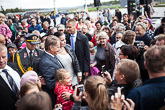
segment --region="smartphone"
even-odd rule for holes
[[[77,88],[77,97],[81,91],[83,94],[84,89],[84,85],[80,84],[82,85],[78,85]]]
[[[84,85],[79,85],[77,86],[81,93],[82,92],[84,91]]]
[[[104,64],[102,67],[102,75],[103,73],[105,77],[106,76],[105,71],[106,73],[106,69]]]
[[[128,23],[130,23],[130,19],[128,19]]]

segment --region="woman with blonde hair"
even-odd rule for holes
[[[108,110],[108,94],[106,88],[106,83],[104,79],[102,77],[98,76],[92,76],[88,78],[87,78],[84,83],[84,85],[85,93],[84,91],[85,98],[88,104],[88,106],[85,106],[86,110],[90,109],[91,110]],[[84,108],[83,106],[81,109],[81,102],[80,104],[81,98],[78,100],[78,98],[80,97],[76,96],[77,91],[77,87],[76,85],[74,95],[73,95],[75,102],[75,103],[72,108],[72,110],[80,110]],[[81,91],[79,96],[82,95]]]

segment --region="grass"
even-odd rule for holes
[[[103,7],[99,7],[99,11],[100,10],[108,8],[112,9],[123,8],[119,6],[105,6]],[[89,12],[96,11],[97,11],[97,8],[95,7],[89,7],[88,10]],[[78,10],[77,9],[73,9],[69,11],[72,13],[74,11]]]
[[[113,9],[122,8],[119,6],[107,6],[103,7],[99,7],[99,11],[100,10],[108,8]],[[95,7],[91,8],[88,8],[89,13],[90,12],[95,11],[97,11],[97,8]]]
[[[153,7],[165,7],[165,5],[156,5]]]

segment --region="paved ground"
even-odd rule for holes
[[[154,19],[152,19],[153,25],[154,27],[158,27],[160,24],[160,20],[161,22],[160,18],[165,17],[165,7],[154,7],[155,12],[153,16]],[[97,12],[89,12],[90,17],[97,18]],[[123,13],[121,14],[126,13],[127,13],[127,8],[124,8],[122,9],[119,10]],[[61,17],[58,17],[56,20],[57,24],[60,24],[60,21]],[[115,14],[115,9],[111,10],[111,13],[114,14]],[[73,14],[68,15],[71,17],[69,18],[73,18]]]

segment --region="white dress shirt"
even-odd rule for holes
[[[8,73],[8,75],[9,73],[11,77],[12,77],[16,84],[19,90],[20,90],[20,79],[21,81],[19,74],[17,72],[7,65],[6,65],[4,69],[6,69]],[[7,84],[11,90],[12,90],[12,89],[6,76],[6,73],[2,72],[3,69],[0,69],[0,74],[1,76]]]
[[[26,46],[26,51],[27,51],[29,58],[30,56],[30,51]],[[33,57],[34,50],[32,50],[32,55]]]

